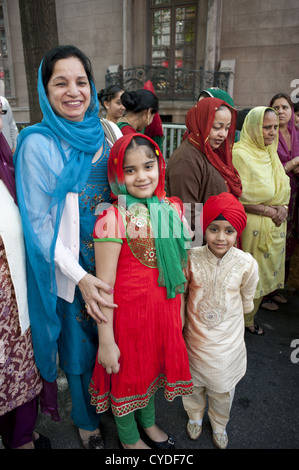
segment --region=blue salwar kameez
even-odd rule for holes
[[[57,312],[62,326],[58,344],[59,365],[61,369],[65,371],[71,393],[73,406],[72,417],[76,427],[92,431],[98,427],[99,417],[95,411],[95,407],[90,405],[90,397],[88,389],[96,358],[98,343],[97,325],[93,318],[86,312],[85,304],[80,291],[77,285],[73,304],[59,298],[57,302]],[[79,196],[80,232],[80,249],[79,262],[85,271],[91,274],[95,275],[94,250],[92,234],[98,211],[104,209],[104,204],[110,202],[110,190],[107,175],[107,162],[109,154],[109,148],[105,140],[103,152],[99,159],[93,164],[88,180]],[[81,405],[85,402],[85,407]]]

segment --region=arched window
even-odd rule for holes
[[[197,1],[187,0],[151,0],[151,33],[152,37],[151,46],[151,51],[152,65],[173,68],[181,68],[191,70],[195,69],[195,61],[196,27]]]

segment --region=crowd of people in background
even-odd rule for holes
[[[39,410],[59,422],[57,367],[65,373],[72,401],[72,418],[85,449],[104,449],[104,440],[99,427],[101,414],[111,408],[121,449],[175,449],[174,438],[156,425],[155,392],[162,387],[167,401],[181,397],[188,421],[186,431],[191,440],[199,439],[208,396],[208,411],[215,446],[224,450],[228,445],[227,428],[236,385],[246,373],[245,332],[261,336],[266,333],[255,320],[258,309],[276,310],[287,301],[281,290],[288,280],[290,265],[298,243],[299,109],[284,92],[269,98],[269,106],[259,106],[237,111],[232,98],[226,91],[215,88],[204,89],[186,116],[186,131],[180,144],[166,164],[162,155],[163,129],[158,100],[150,81],[141,90],[127,91],[115,85],[96,91],[90,60],[75,46],[56,46],[44,56],[38,72],[38,91],[43,120],[18,132],[8,101],[1,96],[0,171],[1,213],[0,220],[0,434],[4,447],[10,449],[50,449],[51,441],[34,430]],[[100,119],[100,104],[106,116]],[[204,235],[198,244],[197,231]]]

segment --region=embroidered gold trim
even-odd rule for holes
[[[100,396],[97,396],[97,390],[95,390],[93,381],[90,383],[89,392],[92,396],[91,403],[96,406],[97,413],[101,413],[109,409],[110,405],[113,413],[116,416],[122,416],[138,409],[146,407],[151,397],[159,388],[163,387],[165,388],[164,393],[165,398],[169,401],[173,401],[175,397],[189,395],[193,393],[193,386],[192,381],[181,381],[174,384],[168,383],[166,377],[163,375],[159,375],[155,381],[150,385],[146,394],[139,396],[138,395],[117,399],[111,395],[110,391]]]

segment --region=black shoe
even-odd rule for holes
[[[34,448],[37,449],[52,449],[50,439],[40,434],[38,438],[34,440]],[[5,449],[11,449],[8,444],[4,441],[2,441],[2,443]]]
[[[164,441],[160,442],[153,441],[153,440],[148,437],[147,438],[151,448],[161,449],[169,449],[167,450],[175,449],[175,444],[174,439],[170,436],[168,436],[168,439]]]
[[[175,444],[174,439],[170,436],[168,434],[168,438],[164,441],[160,442],[154,441],[147,435],[143,428],[140,428],[138,425],[140,433],[144,442],[150,446],[148,447],[159,449],[169,449],[167,450],[175,449]]]
[[[35,440],[34,441],[34,445],[35,449],[51,449],[51,443],[49,439],[49,438],[46,437],[40,434],[39,433],[39,437]]]

